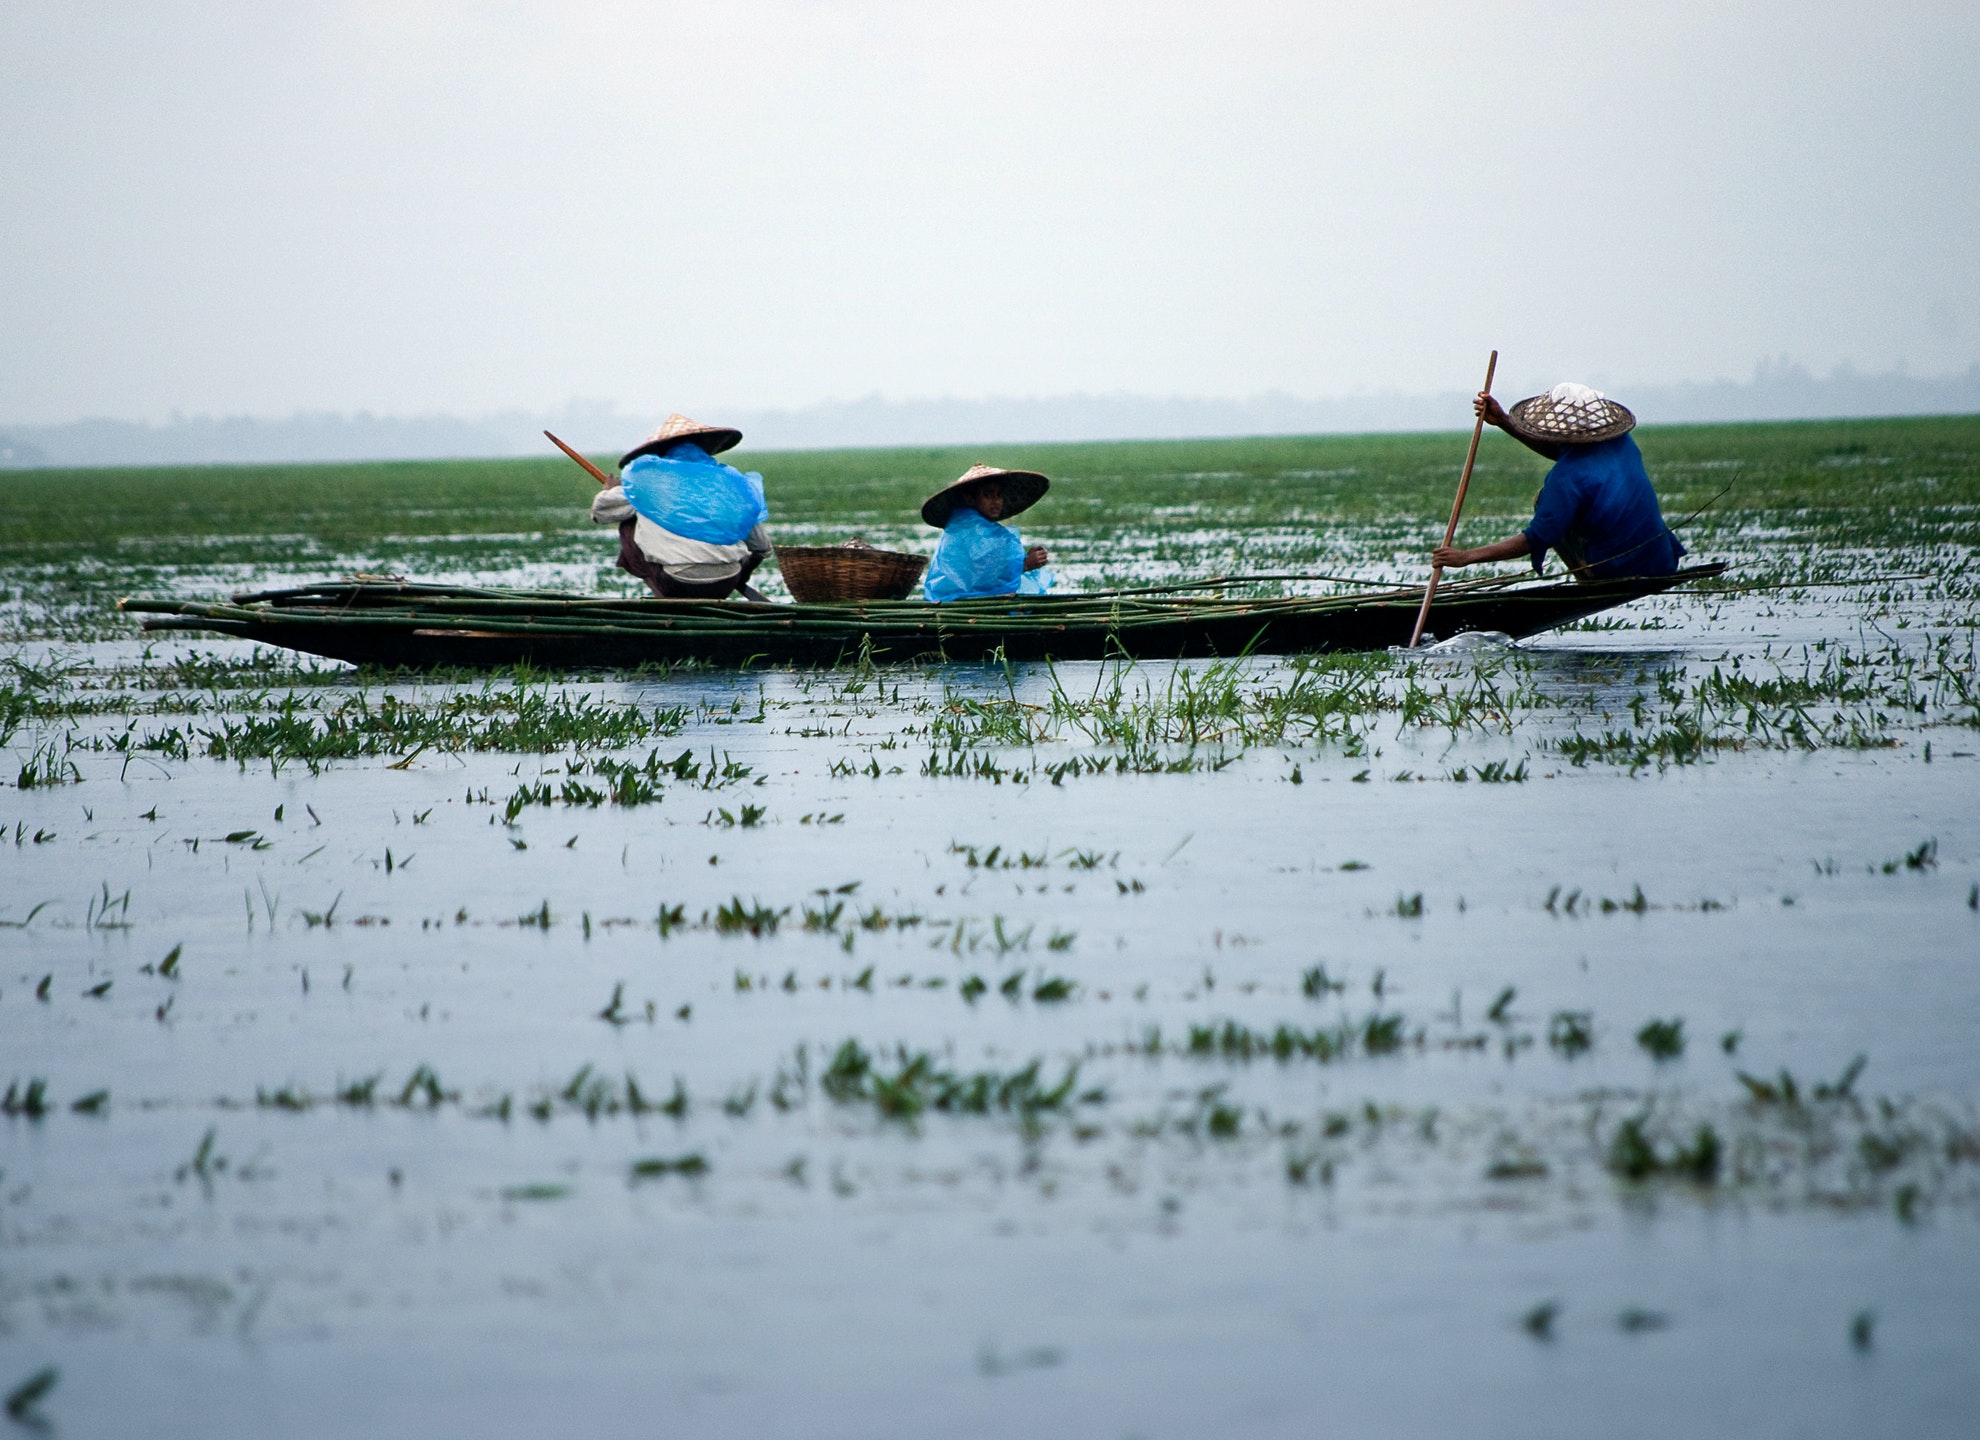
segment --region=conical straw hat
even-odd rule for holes
[[[1508,427],[1528,438],[1560,444],[1589,444],[1618,437],[1633,428],[1637,420],[1629,409],[1584,385],[1566,381],[1546,393],[1518,401],[1508,412]]]
[[[719,453],[738,445],[743,435],[737,429],[703,425],[677,412],[671,414],[645,441],[622,456],[620,463],[622,468],[638,457],[650,454],[657,455],[674,442],[692,439],[710,454]]]
[[[926,523],[939,529],[944,526],[964,493],[986,482],[1000,482],[1006,502],[1005,517],[1013,516],[1032,506],[1046,493],[1050,482],[1044,474],[1025,470],[1012,470],[976,464],[957,480],[937,491],[922,506],[921,515]]]

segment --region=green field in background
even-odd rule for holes
[[[1441,527],[1468,437],[1459,433],[735,453],[737,463],[764,473],[774,523],[850,528],[912,525],[921,498],[977,460],[1041,469],[1053,477],[1054,491],[1026,521],[1027,529],[1089,531],[1257,526],[1332,520]],[[537,459],[0,472],[0,556],[77,559],[127,542],[277,535],[307,536],[331,547],[422,536],[547,534],[582,526],[595,483],[555,454]],[[1980,540],[1980,416],[1645,428],[1638,436],[1669,517],[1679,518],[1731,485],[1714,514],[1798,512],[1828,538],[1914,538],[1912,522],[1926,515],[1941,538]],[[1469,513],[1510,517],[1524,513],[1546,463],[1494,431],[1483,444]]]

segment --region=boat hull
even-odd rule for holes
[[[1028,598],[934,606],[913,600],[802,607],[735,601],[604,601],[375,582],[356,582],[237,598],[231,605],[132,599],[123,608],[149,615],[145,629],[217,632],[360,665],[416,669],[616,670],[695,663],[719,666],[830,666],[865,658],[878,663],[1109,658],[1172,659],[1377,650],[1406,645],[1421,601],[1420,588],[1354,600],[1241,602],[1207,599],[1131,600],[1112,618],[1095,618],[1094,597]],[[1497,632],[1521,639],[1724,570],[1711,564],[1665,576],[1576,583],[1452,586],[1432,603],[1427,633],[1443,639],[1467,632]]]

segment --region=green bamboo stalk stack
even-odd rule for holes
[[[119,602],[154,631],[212,631],[362,663],[472,666],[521,662],[593,667],[682,658],[720,663],[835,663],[856,655],[1091,658],[1117,654],[1170,658],[1335,649],[1378,649],[1401,643],[1424,590],[1362,581],[1360,592],[1245,599],[1229,591],[1265,580],[1338,580],[1338,576],[1238,576],[1085,594],[980,599],[934,605],[916,600],[789,605],[734,600],[663,600],[429,584],[365,576],[204,602],[139,596]],[[1432,613],[1448,632],[1487,628],[1524,636],[1676,585],[1715,577],[1724,567],[1712,564],[1661,577],[1574,584],[1501,575],[1444,586]]]
[[[416,627],[512,634],[687,634],[730,637],[766,634],[822,638],[903,637],[987,628],[1002,632],[1043,634],[1094,627],[1129,632],[1146,627],[1231,619],[1320,614],[1419,597],[1422,587],[1392,587],[1356,595],[1254,599],[1159,596],[1166,592],[1308,577],[1232,577],[1173,586],[1056,597],[993,598],[932,605],[914,600],[785,606],[733,600],[683,601],[590,597],[550,591],[504,590],[358,579],[240,595],[225,603],[134,597],[120,603],[126,612],[197,621],[276,627],[291,623],[390,629]],[[1520,577],[1496,577],[1445,587],[1447,595],[1502,589]],[[147,629],[183,628],[167,621],[147,621]]]

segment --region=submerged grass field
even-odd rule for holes
[[[585,518],[594,483],[560,456],[540,460],[0,473],[0,554],[14,599],[59,612],[58,634],[106,634],[103,601],[134,589],[232,583],[246,575],[320,576],[351,568],[472,577],[521,565],[531,578],[632,593],[630,579],[609,568],[610,547]],[[1416,579],[1421,553],[1439,535],[1464,449],[1461,436],[1409,435],[737,455],[765,474],[777,536],[798,544],[864,532],[872,541],[932,550],[933,535],[916,518],[921,498],[978,459],[1045,469],[1057,485],[1022,528],[1053,546],[1061,569],[1086,582],[1378,565],[1384,577]],[[1760,533],[1783,542],[1749,552],[1746,580],[1831,577],[1840,556],[1868,546],[1886,554],[1942,546],[1969,557],[1980,534],[1980,418],[1965,417],[1651,429],[1639,435],[1667,514],[1695,551]],[[1487,436],[1471,492],[1468,535],[1505,534],[1524,516],[1546,465],[1497,433]],[[21,614],[14,633],[38,633]]]
[[[772,453],[738,450],[725,459],[764,472],[777,522],[822,527],[914,525],[921,499],[977,461],[1043,469],[1058,487],[1032,519],[1052,528],[1140,529],[1195,505],[1218,525],[1404,522],[1430,533],[1443,520],[1465,448],[1461,435],[1416,434]],[[567,460],[552,453],[535,460],[14,472],[0,475],[0,547],[76,546],[88,554],[127,540],[299,536],[336,547],[423,537],[547,534],[569,530],[596,486]],[[1980,506],[1980,416],[1651,428],[1637,433],[1671,519],[1705,504],[1733,481],[1720,510],[1807,514],[1828,525],[1845,516],[1875,516],[1878,524],[1902,524],[1903,512]],[[1521,515],[1545,471],[1546,462],[1495,431],[1484,442],[1471,493],[1471,514],[1508,519]]]
[[[1980,1296],[1968,1259],[1980,1217],[1980,568],[1980,418],[1649,430],[1641,441],[1670,520],[1728,575],[1512,648],[1478,640],[1428,653],[1196,662],[456,676],[370,675],[221,640],[146,640],[112,605],[134,590],[203,595],[362,571],[623,592],[610,537],[583,523],[592,483],[566,461],[0,474],[0,1379],[19,1416],[78,1433],[381,1433],[625,1433],[1230,1435],[1371,1432],[1963,1434]],[[779,537],[929,544],[913,507],[978,457],[1044,468],[1055,489],[1024,521],[1070,586],[1269,571],[1416,580],[1448,507],[1463,435],[744,456],[765,473]],[[1544,467],[1500,436],[1483,449],[1468,538],[1511,530]]]

